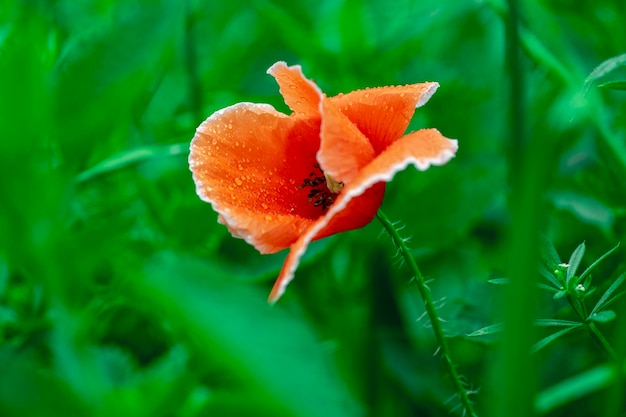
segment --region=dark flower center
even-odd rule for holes
[[[315,163],[313,166],[316,170],[309,173],[308,177],[303,180],[302,184],[298,187],[299,189],[310,188],[308,195],[308,202],[313,204],[316,207],[320,207],[324,211],[333,204],[338,193],[339,192],[333,192],[328,188],[331,188],[327,183],[327,177],[322,170],[319,164]],[[337,185],[344,186],[340,183],[334,183],[332,189],[337,189]]]

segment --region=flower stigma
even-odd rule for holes
[[[329,175],[325,173],[324,174],[326,180],[327,188],[329,189],[331,193],[338,194],[344,186],[343,182],[340,182],[335,180]]]

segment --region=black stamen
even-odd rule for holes
[[[334,194],[330,191],[326,185],[326,178],[318,163],[313,164],[313,166],[320,173],[310,172],[307,178],[304,179],[298,189],[311,188],[307,194],[308,202],[312,204],[315,207],[320,207],[324,211],[334,203]]]

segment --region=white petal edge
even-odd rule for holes
[[[434,93],[436,92],[440,85],[436,82],[430,82],[430,87],[421,95],[416,104],[415,108],[418,108],[422,106],[427,103]]]

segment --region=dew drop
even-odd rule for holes
[[[268,207],[266,203],[262,203],[261,205],[263,209],[267,209]]]
[[[239,186],[240,186],[244,183],[243,182],[240,178],[236,177],[238,178],[235,178],[235,183]]]
[[[238,164],[238,169],[241,171],[243,171],[243,166],[240,164]]]
[[[217,140],[215,138],[212,140],[212,144],[215,145],[217,144]]]
[[[235,143],[235,147],[239,147],[240,144],[237,140]]]
[[[267,221],[270,221],[274,218],[270,215],[266,215],[265,218]]]

